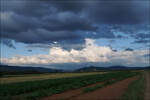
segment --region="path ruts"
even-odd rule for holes
[[[139,77],[137,76],[133,76],[135,77],[128,78],[126,79],[113,84],[100,89],[96,90],[92,92],[90,92],[86,94],[82,94],[84,88],[95,86],[99,84],[102,84],[103,82],[98,83],[94,84],[81,88],[73,90],[68,91],[58,94],[57,94],[40,99],[43,100],[59,100],[63,99],[72,100],[113,100],[120,97],[124,92],[125,90],[132,81],[137,79]],[[73,97],[74,96],[76,97]]]
[[[39,100],[59,100],[66,99],[69,100],[67,99],[74,97],[72,96],[76,96],[82,94],[82,90],[85,88],[91,87],[105,83],[103,82],[97,82],[99,83],[89,85],[84,87],[72,90],[67,91],[59,94],[55,94],[51,96],[46,97]]]
[[[90,92],[86,94],[81,95],[77,97],[70,99],[68,100],[115,100],[119,99],[128,87],[129,84],[133,81],[139,78],[137,77],[139,76],[133,76],[135,77],[128,78],[126,79],[113,84],[97,90],[92,92]]]

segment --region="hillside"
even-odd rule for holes
[[[111,70],[137,70],[150,69],[150,67],[134,67],[120,66],[113,66],[107,67],[103,67],[89,66],[91,67],[86,67],[75,70],[78,72],[85,72],[98,71]]]
[[[1,65],[0,66],[0,71],[1,73],[10,74],[25,74],[32,73],[30,74],[35,73],[41,73],[56,72],[62,72],[62,70],[53,69],[49,68],[35,67],[31,67],[27,66],[29,67],[15,66]]]

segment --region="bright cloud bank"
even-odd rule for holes
[[[110,48],[111,47],[103,46],[99,46],[94,43],[94,40],[90,39],[86,39],[85,46],[83,49],[79,50],[71,49],[73,50],[68,51],[59,47],[54,47],[50,48],[50,51],[48,55],[44,55],[42,54],[38,55],[24,56],[16,56],[9,58],[1,58],[0,60],[2,64],[21,65],[35,65],[39,64],[42,65],[46,65],[68,63],[84,63],[88,62],[97,63],[109,63],[113,65],[119,65],[138,66],[148,66],[148,57],[147,59],[144,55],[148,54],[148,50],[139,50],[129,51],[121,50],[115,51]]]

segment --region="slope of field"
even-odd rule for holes
[[[41,100],[59,100],[63,99],[68,100],[68,99],[73,97],[76,96],[81,95],[82,94],[84,89],[87,88],[91,87],[105,83],[103,82],[99,82],[94,84],[93,84],[80,88],[72,90],[67,91],[59,94],[54,94],[54,95],[42,98]]]
[[[42,80],[49,79],[55,79],[59,78],[72,77],[80,76],[89,75],[102,74],[107,72],[89,72],[87,73],[56,73],[42,74],[34,74],[20,75],[11,75],[7,76],[9,75],[1,77],[0,78],[0,84],[11,83],[21,82],[28,81]]]
[[[122,81],[120,81],[111,85],[105,87],[95,91],[87,93],[88,94],[81,95],[77,97],[70,99],[68,100],[118,100],[122,94],[123,94],[125,90],[132,81],[137,79],[139,77],[135,76],[130,78],[129,78]]]
[[[125,72],[116,72],[101,74],[90,75],[74,77],[70,78],[52,79],[44,80],[32,81],[16,83],[2,84],[0,84],[0,100],[37,100],[42,97],[48,96],[54,94],[61,93],[65,91],[72,90],[74,89],[83,87],[88,85],[97,83],[98,82],[102,82],[110,79],[114,79],[115,78],[125,76],[123,75],[130,77],[128,76],[132,76],[138,74],[137,72],[129,72],[123,71]]]
[[[144,99],[145,89],[145,72],[142,72],[142,74],[140,74],[139,78],[136,80],[132,82],[131,81],[131,85],[130,83],[128,87],[126,90],[123,95],[122,95],[120,99],[123,100],[143,100]]]
[[[98,82],[95,84],[89,85],[85,87],[69,91],[64,92],[59,94],[51,95],[53,96],[46,97],[40,100],[69,100],[74,97],[81,96],[79,95],[84,95],[85,93],[94,91],[100,88],[104,87],[108,85],[110,85],[117,82],[125,79],[134,75],[135,74],[131,74],[127,73],[123,75],[119,74],[121,75],[107,80],[106,81]]]

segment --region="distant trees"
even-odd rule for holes
[[[4,76],[3,75],[2,71],[1,73],[0,71],[0,77]]]

